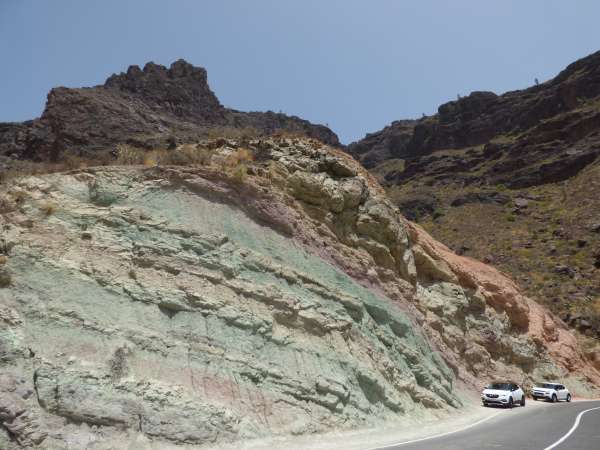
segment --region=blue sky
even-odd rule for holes
[[[41,115],[48,90],[55,86],[79,87],[100,84],[112,73],[123,71],[130,65],[152,61],[166,65],[179,58],[207,68],[211,87],[224,105],[243,110],[279,110],[330,126],[346,144],[397,119],[418,117],[435,112],[439,104],[475,90],[491,90],[498,93],[531,85],[535,77],[546,81],[572,61],[600,49],[600,3],[596,0],[339,0],[37,0],[0,0],[0,121],[20,121]]]

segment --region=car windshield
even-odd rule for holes
[[[490,383],[487,387],[487,389],[504,390],[510,390],[511,386],[509,383]]]
[[[550,389],[554,389],[555,387],[555,385],[554,384],[546,383],[542,383],[541,386],[543,388]]]

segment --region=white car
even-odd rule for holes
[[[504,406],[510,408],[517,404],[525,407],[525,395],[522,389],[517,384],[506,382],[496,382],[488,384],[481,394],[481,399],[484,406],[493,405],[491,404]]]
[[[569,402],[571,401],[571,395],[567,388],[563,385],[559,383],[542,383],[533,387],[531,392],[533,399],[536,400],[540,399],[549,400],[555,402],[562,400]]]

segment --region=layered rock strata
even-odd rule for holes
[[[553,316],[523,296],[512,282],[488,266],[457,256],[400,215],[371,176],[345,154],[311,139],[265,139],[248,142],[243,150],[254,159],[230,168],[225,162],[242,149],[237,141],[202,142],[195,149],[209,154],[205,165],[189,167],[107,167],[18,179],[2,189],[2,287],[0,291],[0,421],[0,441],[5,448],[114,448],[125,443],[133,448],[199,446],[281,434],[298,434],[373,425],[402,418],[442,415],[461,407],[462,390],[478,387],[485,377],[510,378],[526,384],[537,377],[567,378],[577,393],[589,394],[600,381],[600,376],[582,355],[572,335]]]

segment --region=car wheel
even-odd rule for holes
[[[557,402],[557,398],[556,394],[553,394],[552,397],[551,402],[552,400],[552,404],[553,403]]]
[[[508,406],[506,406],[510,409],[514,408],[513,407],[513,401],[512,397],[510,397],[508,402]]]
[[[525,395],[523,395],[520,403],[521,407],[524,407],[526,403]]]
[[[567,402],[571,402],[571,396],[572,395],[568,394],[566,400]]]
[[[487,402],[483,402],[483,407],[487,407],[488,405],[488,403]]]
[[[533,397],[533,400],[536,401],[539,399],[537,397]]]

